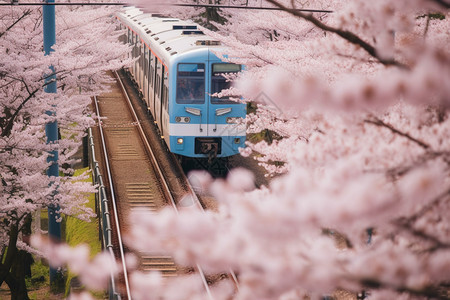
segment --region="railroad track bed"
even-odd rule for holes
[[[167,151],[153,123],[151,118],[141,104],[138,94],[129,80],[123,74],[115,75],[124,79],[124,83],[117,82],[112,84],[111,91],[95,98],[95,102],[101,122],[94,132],[94,141],[96,145],[104,145],[96,153],[104,153],[103,157],[97,157],[104,175],[111,208],[117,207],[114,217],[111,211],[112,222],[114,251],[117,259],[123,263],[124,273],[118,284],[124,288],[123,299],[131,299],[130,293],[124,256],[129,250],[123,246],[121,236],[126,234],[131,228],[129,214],[133,211],[146,209],[155,212],[169,205],[176,206],[183,196],[192,191],[182,169],[171,153]],[[235,278],[235,276],[219,275],[204,276],[202,271],[196,267],[182,266],[176,265],[172,258],[165,253],[154,252],[150,253],[134,253],[138,258],[140,271],[160,271],[163,277],[172,277],[187,273],[198,272],[204,282],[205,290],[209,293],[208,285],[224,278]],[[112,178],[106,180],[108,172]],[[199,201],[197,207],[203,209]],[[214,203],[210,198],[207,202]],[[132,110],[133,105],[136,109]]]
[[[104,136],[104,142],[96,141],[97,145],[104,145],[101,153],[106,152],[108,156],[108,162],[104,156],[99,160],[106,178],[109,170],[111,177],[107,189],[111,207],[115,207],[117,222],[113,222],[113,241],[116,259],[124,261],[123,256],[128,250],[122,246],[121,235],[125,235],[131,228],[129,216],[132,211],[145,209],[156,212],[166,206],[169,200],[154,165],[144,144],[136,121],[129,108],[120,84],[117,82],[111,86],[111,91],[96,98],[98,113],[101,117],[101,126],[97,127],[96,140],[100,140],[100,135]],[[176,276],[183,269],[177,267],[171,257],[161,253],[134,253],[139,261],[139,269],[143,271],[159,271],[163,276],[168,277]],[[131,299],[126,270],[119,282],[123,289],[124,298]]]

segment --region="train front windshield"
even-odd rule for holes
[[[229,89],[231,86],[231,82],[226,80],[223,74],[230,73],[236,73],[241,71],[241,67],[240,65],[225,63],[218,64],[212,64],[211,94],[219,93],[223,90]],[[225,97],[211,97],[211,103],[216,104],[225,104],[223,103],[232,104],[237,103],[237,102],[230,100],[229,97],[223,96]]]
[[[179,64],[178,67],[177,81],[176,98],[176,102],[180,104],[203,104],[205,101],[205,64]]]

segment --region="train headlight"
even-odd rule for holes
[[[184,142],[183,138],[178,138],[177,140],[177,144],[182,145]]]
[[[240,144],[241,143],[241,139],[239,138],[235,138],[234,141],[235,144]]]
[[[179,123],[190,123],[190,117],[183,117],[177,116],[175,119],[176,122]]]

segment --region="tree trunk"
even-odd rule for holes
[[[14,285],[10,286],[11,294],[11,300],[22,300],[20,299],[28,300],[29,298],[27,293],[27,289],[25,279],[27,276],[31,276],[31,271],[30,267],[33,261],[31,254],[21,249],[17,254],[13,264],[11,272],[13,276],[14,280]]]
[[[4,258],[4,262],[0,264],[0,285],[5,281],[10,274],[10,272],[12,265],[17,253],[17,241],[19,232],[17,223],[12,223],[10,226],[9,238],[9,242],[5,257]]]
[[[32,258],[31,254],[23,250],[18,251],[17,246],[17,242],[19,234],[19,229],[17,224],[13,223],[10,228],[9,242],[4,261],[5,262],[0,264],[0,284],[6,282],[11,292],[11,300],[29,300],[25,280],[25,275],[31,275],[30,267],[32,262]],[[27,224],[25,224],[25,232],[27,232]]]

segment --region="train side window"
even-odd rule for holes
[[[211,94],[219,93],[223,90],[229,89],[231,86],[231,82],[227,81],[223,74],[236,73],[241,71],[241,66],[236,64],[224,63],[218,64],[212,64],[211,89]],[[211,97],[211,103],[216,104],[237,104],[238,102],[230,100],[228,96],[222,97]]]
[[[180,63],[178,66],[176,92],[176,102],[180,104],[203,104],[205,101],[205,64]]]

